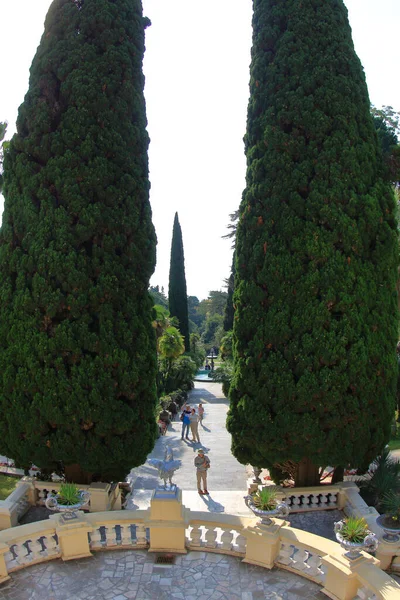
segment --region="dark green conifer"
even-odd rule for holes
[[[148,293],[148,281],[154,269],[156,243],[149,202],[148,147],[142,66],[146,20],[142,15],[141,0],[53,0],[45,20],[45,30],[31,67],[29,89],[18,114],[17,131],[7,152],[5,164],[5,207],[0,237],[0,450],[24,466],[34,463],[51,469],[60,461],[66,465],[67,476],[77,481],[96,477],[104,480],[124,478],[132,467],[142,464],[153,447],[156,433],[154,414],[156,399],[156,341],[151,322],[152,303]]]
[[[382,159],[369,109],[370,105],[363,70],[354,50],[346,8],[341,0],[254,0],[252,60],[246,141],[247,168],[246,186],[240,209],[236,249],[234,349],[235,371],[230,393],[231,407],[227,425],[233,437],[232,449],[239,461],[259,466],[297,464],[296,484],[314,484],[318,479],[318,466],[366,466],[382,449],[387,440],[394,409],[397,364],[395,351],[397,336],[396,273],[398,251],[393,192],[383,176]]]
[[[225,307],[224,311],[224,315],[223,328],[225,332],[233,330],[234,314],[234,308],[233,299],[235,280],[235,271],[236,253],[234,249],[232,261],[231,272],[228,280],[227,280],[227,298]]]
[[[179,322],[179,329],[184,338],[185,350],[188,353],[190,349],[188,306],[187,293],[185,272],[182,233],[178,217],[178,213],[175,213],[171,250],[169,281],[169,307],[170,315],[177,318]]]

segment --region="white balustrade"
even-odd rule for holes
[[[134,543],[132,541],[131,524],[121,524],[120,528],[121,534],[121,545],[124,546],[130,546]]]
[[[323,582],[325,578],[325,574],[323,569],[321,556],[312,551],[302,547],[297,547],[292,544],[282,542],[281,545],[279,554],[276,560],[278,566],[285,567],[296,571],[303,576],[305,576],[319,583]]]
[[[319,510],[336,509],[338,506],[338,493],[335,489],[329,490],[325,490],[321,487],[318,491],[314,490],[309,492],[303,490],[296,492],[296,489],[285,490],[285,493],[278,496],[288,503],[292,513]]]
[[[140,524],[136,525],[136,530],[137,546],[140,547],[145,547],[149,544],[148,543],[146,532],[146,528],[144,524]]]
[[[224,551],[228,550],[228,551],[232,550],[233,534],[233,532],[226,530],[222,533],[221,538],[221,550]]]
[[[234,529],[226,529],[213,524],[204,523],[203,525],[197,524],[193,524],[188,528],[186,536],[187,540],[187,546],[193,550],[204,549],[210,551],[225,553],[245,554],[246,550],[247,539],[238,531]]]
[[[217,542],[216,540],[218,535],[216,530],[213,526],[213,528],[210,528],[206,529],[205,538],[206,542],[205,546],[208,548],[216,548],[217,546]]]
[[[106,540],[106,547],[112,547],[117,545],[117,538],[116,527],[109,524],[108,525],[104,527],[105,536]]]
[[[247,541],[246,537],[239,533],[234,544],[233,549],[237,552],[241,554],[245,554],[246,550]]]
[[[90,535],[90,546],[93,550],[101,548],[105,545],[105,540],[103,543],[102,538],[101,531],[100,527],[95,526],[92,531]]]
[[[196,525],[193,525],[190,534],[190,539],[189,544],[191,547],[198,548],[201,546],[201,542],[202,532],[200,526]]]
[[[55,557],[60,555],[60,548],[55,536],[50,534],[44,537],[43,538],[43,542],[45,549],[45,555],[48,557]]]

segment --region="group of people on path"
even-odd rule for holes
[[[198,429],[199,423],[202,424],[204,416],[204,408],[201,402],[198,408],[198,414],[195,409],[186,404],[182,408],[181,418],[182,424],[181,440],[185,439],[189,440],[189,426],[192,434],[192,442],[200,443],[199,433]],[[194,464],[196,468],[197,482],[197,487],[199,495],[208,495],[209,493],[207,489],[207,472],[210,467],[210,461],[208,456],[204,452],[203,448],[198,448],[197,455],[194,460]]]

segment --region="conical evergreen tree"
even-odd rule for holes
[[[123,478],[133,466],[142,464],[153,446],[156,435],[154,412],[156,401],[156,341],[151,322],[152,304],[147,289],[155,263],[155,236],[148,197],[149,193],[146,121],[142,64],[144,49],[144,29],[148,22],[143,18],[141,0],[53,0],[45,22],[45,30],[31,68],[29,90],[18,114],[17,133],[10,144],[5,163],[5,207],[0,239],[0,450],[26,467],[31,462],[49,469],[62,460],[68,476],[78,482],[95,476],[104,480]]]
[[[234,249],[232,261],[231,273],[227,282],[227,290],[228,294],[224,314],[223,328],[225,332],[229,331],[233,329],[234,315],[234,311],[233,296],[234,292],[235,272],[236,253]]]
[[[178,213],[175,213],[171,249],[169,280],[169,309],[171,317],[177,317],[179,324],[179,329],[184,338],[185,350],[188,353],[190,349],[188,307],[186,281],[185,273],[183,244],[181,228],[178,217]]]
[[[388,438],[395,400],[397,321],[396,294],[397,238],[393,192],[383,178],[381,155],[369,110],[370,105],[363,70],[354,50],[346,8],[341,0],[254,0],[252,60],[247,128],[245,146],[248,163],[246,185],[240,209],[236,250],[234,349],[235,371],[230,393],[231,407],[227,425],[233,437],[232,450],[240,462],[261,466],[291,462],[297,463],[296,484],[311,484],[318,481],[317,466],[365,466],[381,450]]]

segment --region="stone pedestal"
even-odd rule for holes
[[[363,554],[358,558],[351,561],[343,555],[329,556],[322,557],[322,564],[328,567],[323,589],[321,591],[327,596],[333,600],[352,600],[356,597],[358,597],[357,592],[360,586],[357,570],[362,566],[368,563],[375,564],[379,562],[371,556]]]
[[[56,526],[56,532],[58,537],[61,557],[64,561],[92,556],[89,545],[88,533],[91,533],[93,530],[92,526],[84,518],[84,513],[77,510],[78,518],[67,522],[63,520],[62,514],[51,515],[50,519],[54,521]]]
[[[167,490],[160,488],[154,491],[152,497],[150,505],[150,516],[151,524],[149,552],[163,552],[178,553],[182,554],[187,552],[185,545],[185,530],[186,528],[184,514],[185,509],[182,504],[182,491],[174,485],[172,488]]]
[[[252,527],[248,527],[243,533],[247,539],[246,555],[242,562],[253,564],[266,568],[272,569],[279,553],[281,541],[280,540],[280,528],[284,525],[289,525],[289,523],[278,519],[270,526],[260,524]]]

